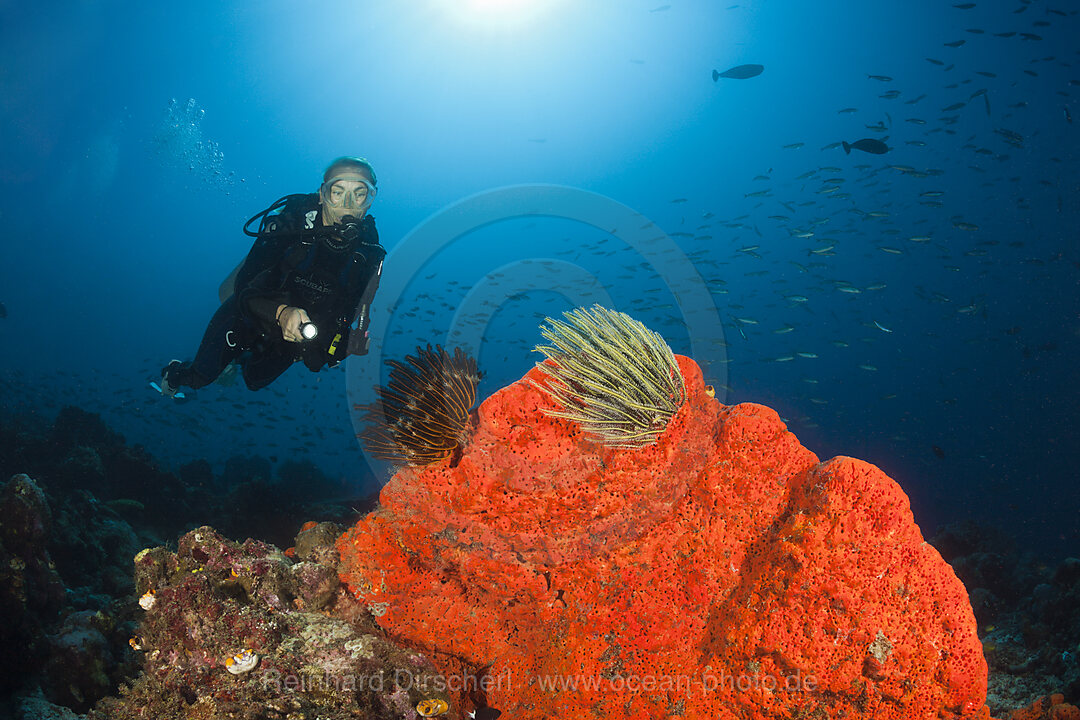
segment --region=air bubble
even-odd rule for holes
[[[201,178],[208,184],[224,189],[233,184],[233,173],[224,172],[224,154],[217,143],[204,137],[201,126],[205,113],[194,98],[190,98],[182,105],[173,97],[164,112],[153,141],[155,153],[164,166],[193,174]]]

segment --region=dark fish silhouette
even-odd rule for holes
[[[722,73],[714,69],[712,73],[712,77],[715,83],[719,78],[740,79],[748,79],[761,74],[764,69],[764,65],[754,64],[745,64],[730,68]]]
[[[863,138],[852,143],[842,142],[843,148],[846,154],[850,154],[850,150],[854,149],[873,154],[885,154],[891,149],[886,143],[880,140],[869,138]]]
[[[937,458],[941,459],[945,459],[945,454],[942,448],[938,446],[934,445],[932,448],[933,453]]]

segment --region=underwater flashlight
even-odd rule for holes
[[[299,330],[301,336],[304,341],[309,341],[315,338],[318,333],[317,327],[311,322],[300,323]]]

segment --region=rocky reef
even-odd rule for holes
[[[290,545],[304,520],[353,519],[365,506],[364,499],[328,502],[338,490],[310,463],[284,462],[272,473],[269,461],[259,458],[234,458],[217,474],[205,463],[192,463],[175,473],[165,470],[140,446],[129,446],[95,414],[66,406],[49,425],[39,417],[0,412],[0,469],[6,482],[0,482],[0,602],[5,618],[0,636],[4,652],[0,660],[0,719],[21,718],[76,717],[139,676],[145,659],[129,645],[145,614],[136,602],[132,559],[142,548],[175,544],[178,536],[210,520],[231,535]]]
[[[551,411],[539,371],[491,396],[471,418],[460,449],[425,468],[404,467],[384,490],[379,510],[332,501],[335,488],[309,463],[272,464],[258,457],[233,458],[219,474],[203,461],[169,472],[138,446],[129,447],[94,414],[66,407],[52,424],[0,415],[0,544],[0,644],[0,720],[138,718],[416,718],[421,710],[451,718],[534,717],[622,718],[953,717],[1072,720],[1080,692],[1080,559],[1051,565],[1014,549],[999,530],[964,523],[944,528],[926,545],[898,485],[872,466],[846,457],[820,463],[767,407],[718,405],[692,362],[677,358],[686,396],[672,417],[641,416],[657,428],[656,441],[636,449],[605,446],[605,415],[592,435]]]
[[[333,543],[339,529],[329,523],[309,525],[299,535],[292,560],[276,547],[257,541],[231,542],[207,526],[181,536],[176,553],[161,547],[141,551],[134,560],[136,586],[144,616],[130,646],[144,658],[143,674],[121,689],[119,697],[104,699],[89,715],[90,720],[123,720],[146,717],[146,708],[153,708],[153,717],[186,718],[406,718],[420,701],[439,697],[437,671],[421,654],[394,646],[368,616],[350,603],[331,613],[340,593]]]
[[[1080,558],[1067,558],[1056,566],[1050,566],[1033,554],[1018,552],[1009,538],[1001,531],[964,522],[944,527],[931,541],[950,563],[969,591],[990,671],[988,702],[993,713],[1007,717],[1010,709],[1023,705],[1036,696],[1054,697],[1056,693],[1074,699],[1080,697]]]
[[[641,448],[612,448],[586,436],[573,421],[551,416],[539,368],[481,403],[474,435],[458,460],[402,469],[382,491],[381,507],[341,536],[342,580],[388,632],[427,652],[448,679],[481,670],[487,683],[460,683],[453,705],[466,708],[492,704],[515,718],[653,718],[657,717],[770,718],[811,716],[897,718],[986,717],[987,668],[965,588],[935,549],[923,540],[901,488],[874,466],[846,457],[823,462],[797,442],[773,410],[757,405],[721,406],[709,393],[695,362],[677,357],[687,396],[655,443]]]

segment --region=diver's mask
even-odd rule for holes
[[[334,176],[326,180],[320,188],[320,197],[322,201],[330,210],[333,215],[340,217],[346,215],[360,216],[369,208],[377,193],[376,187],[370,180],[360,173],[350,172]]]

